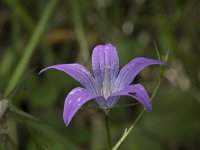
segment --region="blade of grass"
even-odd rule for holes
[[[158,50],[156,42],[154,40],[154,43],[156,51],[157,56],[160,61],[161,61],[161,58],[159,50]]]
[[[33,121],[40,122],[41,122],[41,120],[37,118],[36,117],[29,114],[21,110],[13,105],[10,105],[10,106],[9,110],[14,113],[20,116]]]
[[[33,73],[34,70],[36,70],[36,68],[33,68],[33,69],[29,71],[26,73],[25,74],[21,79],[21,80],[18,81],[18,83],[11,92],[7,95],[7,100],[8,98],[11,102],[17,92],[18,90],[19,92],[19,90],[22,86],[23,84],[27,79],[30,75],[32,73]]]
[[[72,10],[72,15],[74,24],[74,28],[76,33],[77,39],[78,40],[81,52],[79,54],[78,58],[83,58],[83,63],[87,63],[89,56],[89,51],[88,42],[87,42],[85,34],[83,25],[81,19],[81,14],[80,10],[81,10],[79,6],[80,2],[79,4],[78,0],[70,0],[70,2]]]
[[[15,70],[7,86],[5,91],[4,96],[7,96],[17,84],[22,75],[25,70],[32,55],[44,32],[46,28],[48,22],[52,13],[55,8],[56,4],[57,4],[58,0],[51,0],[47,5],[47,7],[45,8],[43,13],[36,28],[31,37],[25,49],[24,53]]]

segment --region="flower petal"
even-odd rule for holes
[[[86,89],[78,87],[78,88],[73,89],[67,96],[65,100],[63,115],[64,123],[65,121],[66,126],[68,125],[75,114],[80,108],[80,107],[88,101],[94,98],[98,97],[98,96],[92,93]]]
[[[107,109],[108,108],[112,108],[118,101],[120,97],[121,96],[112,96],[108,97],[108,98],[106,102]]]
[[[95,98],[96,102],[100,107],[101,108],[106,109],[107,107],[106,102],[107,102],[103,96],[101,97]]]
[[[116,91],[122,89],[124,87],[128,86],[134,79],[141,70],[151,65],[158,64],[167,64],[158,60],[151,59],[147,58],[139,57],[137,58],[136,58],[131,61],[121,69],[118,76],[115,84],[116,86]]]
[[[59,65],[55,65],[47,67],[40,71],[39,74],[40,74],[45,71],[49,69],[56,69],[62,71],[66,73],[79,82],[86,88],[91,90],[94,91],[94,79],[90,72],[83,66],[79,64],[57,64]]]
[[[130,96],[137,100],[138,101],[149,111],[153,110],[152,109],[152,106],[147,92],[144,87],[140,84],[136,84],[134,85],[130,85],[127,87],[118,92],[113,93],[109,98],[115,96],[113,97],[118,96]]]
[[[111,44],[106,44],[104,45],[99,45],[94,48],[92,56],[92,63],[95,80],[100,84],[99,87],[99,89],[103,89],[103,94],[107,96],[112,91],[108,91],[111,89],[116,78],[119,70],[119,59],[118,57],[116,48]]]

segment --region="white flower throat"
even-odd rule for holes
[[[102,93],[105,99],[107,100],[107,98],[111,95],[110,88],[110,83],[107,82],[103,82]]]
[[[102,93],[105,99],[107,100],[107,99],[111,94],[111,83],[110,79],[111,81],[110,76],[110,72],[109,74],[110,70],[110,66],[104,66],[105,68],[104,67],[105,70],[102,83]]]

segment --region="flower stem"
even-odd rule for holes
[[[112,150],[116,150],[120,147],[122,143],[129,134],[133,129],[138,122],[140,120],[144,113],[146,109],[144,108],[140,113],[129,129],[126,129],[123,134],[121,138],[119,140],[115,145]],[[163,68],[161,65],[160,70],[160,76],[155,88],[153,93],[150,99],[150,101],[152,101],[157,93],[161,83],[163,75]]]
[[[108,149],[111,150],[112,150],[112,145],[111,136],[109,122],[109,110],[105,110],[105,123],[107,135]]]

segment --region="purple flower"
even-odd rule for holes
[[[70,123],[71,119],[80,108],[83,105],[90,100],[94,99],[98,103],[100,107],[104,109],[108,109],[112,107],[117,103],[120,96],[129,96],[133,98],[142,104],[150,112],[152,108],[148,94],[144,87],[140,84],[136,84],[132,85],[131,83],[139,72],[146,67],[150,65],[159,64],[166,64],[157,60],[140,57],[134,59],[127,64],[119,71],[119,60],[116,48],[111,44],[106,44],[104,45],[99,45],[94,48],[92,55],[92,59],[93,75],[89,72],[87,68],[79,64],[73,63],[75,64],[61,64],[50,66],[40,71],[41,73],[49,69],[56,69],[62,71],[66,73],[79,82],[84,86],[84,88],[78,87],[72,90],[67,96],[65,100],[64,106],[63,117],[66,126]]]

